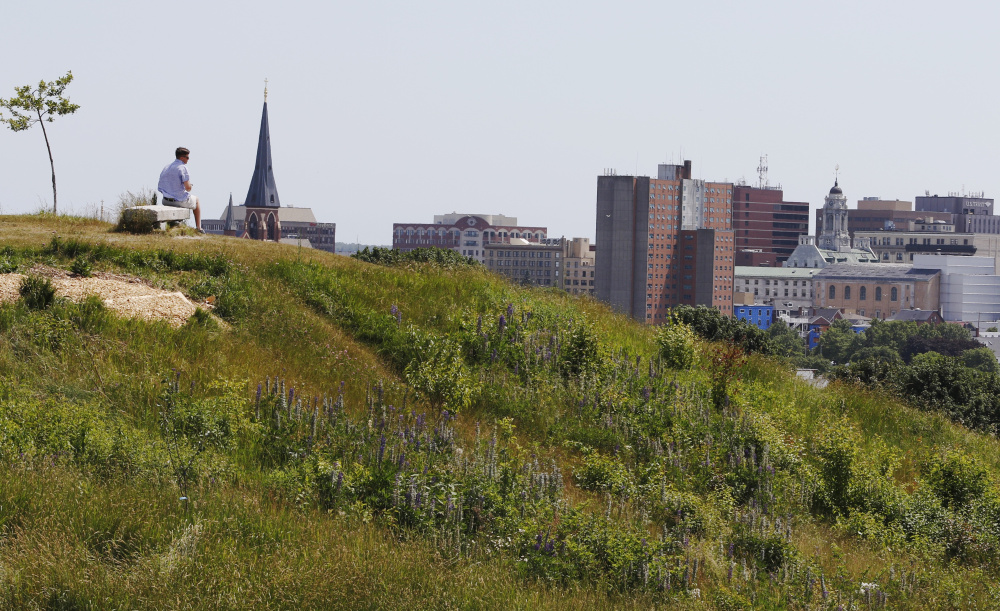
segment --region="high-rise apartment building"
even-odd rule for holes
[[[596,297],[637,319],[655,324],[665,320],[669,308],[681,304],[711,306],[726,314],[732,314],[734,239],[732,224],[732,184],[692,179],[690,160],[682,165],[660,164],[657,177],[605,175],[598,177],[597,206]]]
[[[736,184],[733,188],[733,226],[736,248],[736,264],[743,266],[776,266],[786,261],[799,243],[799,236],[808,234],[809,222],[809,202],[785,202],[781,188],[772,186],[754,187]]]

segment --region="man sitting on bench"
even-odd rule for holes
[[[194,210],[196,228],[199,233],[205,233],[201,226],[201,215],[200,204],[197,196],[190,193],[192,186],[186,166],[190,152],[187,148],[179,147],[175,151],[175,161],[163,168],[159,178],[158,189],[163,195],[163,205],[184,208]]]

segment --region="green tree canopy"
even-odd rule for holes
[[[820,348],[823,356],[834,361],[839,364],[844,364],[850,361],[851,357],[861,344],[861,340],[853,329],[850,321],[846,319],[838,319],[820,336]]]
[[[55,117],[74,113],[80,106],[73,104],[63,95],[65,89],[73,79],[72,71],[69,71],[62,77],[50,82],[42,81],[35,87],[28,85],[15,88],[16,96],[6,99],[0,98],[0,109],[6,110],[9,116],[0,112],[0,120],[15,132],[27,130],[35,124],[41,124],[50,162],[53,197],[53,212],[57,212],[57,196],[56,181],[52,151],[45,127],[45,122],[52,123]]]

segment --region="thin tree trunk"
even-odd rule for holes
[[[39,122],[42,128],[50,161],[51,172],[53,193],[53,213],[57,214],[57,199],[56,180],[54,168],[54,160],[52,155],[51,148],[40,110],[38,112]]]

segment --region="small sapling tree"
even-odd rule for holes
[[[40,81],[36,88],[29,85],[15,87],[16,96],[8,99],[0,99],[0,109],[6,110],[10,116],[0,113],[0,120],[15,132],[27,130],[36,123],[41,124],[48,152],[52,176],[53,202],[53,213],[57,212],[57,194],[53,155],[45,126],[46,122],[52,123],[55,117],[74,113],[80,106],[72,103],[63,94],[66,87],[73,79],[72,71],[69,71],[62,77],[50,82]]]

